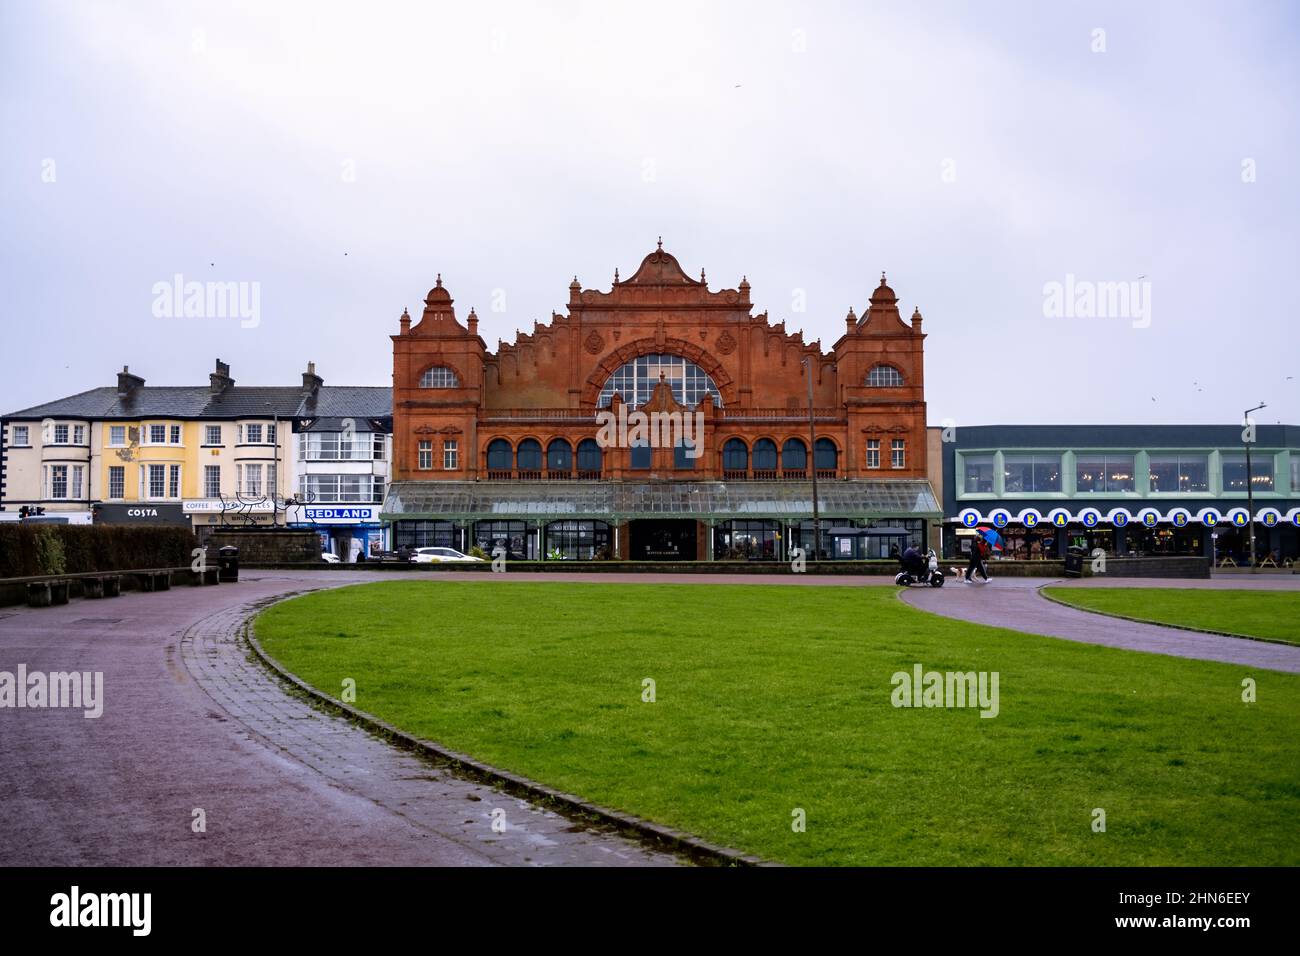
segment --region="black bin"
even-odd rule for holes
[[[238,581],[239,567],[239,548],[230,544],[219,549],[218,555],[219,579],[223,583]]]
[[[1068,549],[1064,559],[1064,572],[1067,577],[1082,577],[1083,571],[1083,565],[1086,554],[1086,550],[1077,546],[1071,546]]]

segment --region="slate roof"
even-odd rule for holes
[[[391,388],[385,387],[323,385],[313,399],[300,387],[231,386],[217,396],[206,386],[145,386],[134,389],[126,398],[119,396],[116,386],[102,387],[4,415],[4,419],[37,420],[45,418],[65,418],[138,420],[144,418],[166,418],[227,420],[246,417],[315,418],[323,417],[384,418],[392,415]]]

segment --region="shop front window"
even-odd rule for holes
[[[1208,461],[1206,455],[1159,454],[1153,452],[1149,457],[1149,469],[1150,491],[1162,493],[1207,493],[1209,489],[1208,480]]]
[[[569,560],[583,560],[604,559],[611,556],[611,535],[609,525],[599,521],[574,521],[554,521],[546,527],[545,532],[547,558],[557,558]]]
[[[1242,454],[1226,454],[1222,456],[1222,489],[1225,493],[1229,492],[1244,493],[1248,491],[1246,475],[1246,455]],[[1273,470],[1273,454],[1252,454],[1250,469],[1250,490],[1256,493],[1274,491]]]
[[[536,532],[528,527],[524,521],[482,521],[476,523],[474,530],[474,541],[490,558],[498,545],[504,548],[508,559],[513,560],[531,560],[536,558]]]
[[[963,457],[964,475],[963,492],[967,494],[992,494],[994,490],[994,461],[992,455]]]
[[[462,544],[460,530],[451,521],[417,520],[402,520],[394,523],[394,549],[406,548],[411,549],[427,547],[442,547],[460,550]]]
[[[1076,460],[1076,491],[1082,493],[1110,493],[1131,492],[1135,490],[1135,471],[1133,455],[1101,455],[1079,454]]]
[[[780,525],[777,521],[735,520],[721,523],[714,529],[714,558],[720,560],[739,560],[743,559],[762,560],[776,559],[779,554],[778,537],[780,533]]]
[[[1009,493],[1036,493],[1057,492],[1061,490],[1060,455],[1005,455],[1004,460],[1004,492]]]

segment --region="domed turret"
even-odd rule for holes
[[[453,301],[448,290],[443,287],[440,273],[438,273],[435,287],[429,291],[425,301],[427,305],[442,304],[449,304]]]

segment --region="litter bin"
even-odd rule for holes
[[[1068,548],[1064,561],[1064,572],[1067,577],[1082,577],[1083,571],[1083,564],[1086,554],[1086,550],[1077,546],[1072,546]]]
[[[219,575],[219,580],[223,583],[238,581],[239,565],[239,548],[230,544],[219,549],[218,555]]]

